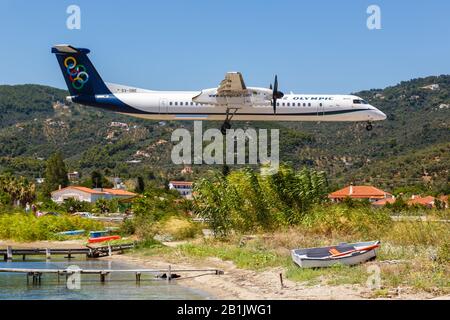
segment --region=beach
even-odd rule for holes
[[[201,275],[197,272],[189,273],[183,272],[182,277],[173,280],[182,285],[209,293],[214,299],[233,300],[262,300],[266,299],[301,300],[348,300],[371,299],[377,298],[369,287],[358,285],[307,285],[301,282],[295,282],[285,278],[283,268],[267,268],[261,271],[255,271],[238,268],[230,261],[223,261],[218,258],[210,257],[203,259],[194,259],[174,256],[172,260],[159,255],[141,256],[138,251],[121,254],[116,254],[99,259],[126,263],[141,268],[166,268],[170,265],[172,269],[219,269],[225,272],[221,275],[209,274]],[[11,241],[0,241],[0,249],[9,245],[15,248],[74,248],[83,247],[84,240],[72,240],[68,241],[41,241],[24,243]],[[450,295],[438,296],[425,292],[418,292],[404,288],[389,289],[389,294],[381,299],[393,299],[397,300],[414,299],[450,299]],[[170,246],[176,246],[178,243],[165,243]],[[281,283],[280,274],[283,275],[283,287]],[[370,264],[379,263],[375,261]]]
[[[301,283],[283,279],[283,289],[281,285],[280,276],[283,272],[283,268],[272,268],[262,271],[255,271],[239,269],[231,261],[223,261],[217,258],[209,258],[198,261],[191,260],[174,263],[158,256],[144,257],[138,257],[133,254],[122,254],[106,258],[133,264],[148,268],[171,266],[174,269],[207,268],[216,268],[224,271],[224,275],[213,275],[195,276],[199,273],[189,275],[175,280],[187,286],[208,292],[217,299],[232,300],[259,300],[270,299],[275,300],[279,299],[286,300],[350,300],[373,299],[373,293],[370,288],[357,285],[340,285],[336,286],[324,285],[307,286]],[[382,297],[386,299],[404,300],[409,299],[450,299],[450,295],[437,297],[431,294],[423,292],[412,292],[404,288],[391,291],[388,297]]]

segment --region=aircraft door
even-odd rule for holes
[[[166,114],[168,111],[168,103],[166,98],[161,98],[160,100],[159,113],[162,114]]]

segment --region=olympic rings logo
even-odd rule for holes
[[[89,79],[89,75],[86,71],[86,70],[85,66],[80,64],[78,66],[76,60],[74,57],[68,56],[64,61],[64,65],[66,68],[67,74],[69,75],[69,79],[72,84],[73,87],[78,90],[82,89],[85,83],[87,83]]]

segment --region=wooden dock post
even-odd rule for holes
[[[280,279],[281,289],[285,288],[284,287],[283,276],[281,272],[279,275]]]
[[[12,248],[11,246],[7,246],[6,260],[9,261],[11,261],[13,259]]]
[[[24,253],[22,256],[22,260],[25,261],[26,260],[26,256]]]
[[[68,255],[66,257],[67,259],[71,259],[72,257],[70,248],[68,251]]]
[[[108,256],[112,256],[112,249],[110,244],[108,244]]]
[[[139,284],[140,284],[141,274],[141,272],[136,272],[136,283]]]
[[[105,281],[106,275],[109,273],[102,271],[101,270],[100,277],[101,283],[104,283]]]
[[[51,252],[49,248],[46,248],[45,251],[46,255],[46,259],[49,260],[51,259]]]
[[[168,270],[167,281],[171,281],[172,276],[171,275],[171,265],[169,265]]]

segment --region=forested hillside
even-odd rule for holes
[[[450,75],[410,80],[388,88],[353,93],[364,98],[387,114],[388,120],[374,124],[374,131],[366,132],[364,123],[309,123],[303,122],[235,123],[233,127],[280,128],[280,155],[282,161],[291,162],[296,168],[304,165],[327,171],[331,185],[336,186],[348,183],[371,183],[392,191],[407,186],[419,189],[428,189],[438,192],[449,192],[450,116]],[[193,165],[193,175],[183,176],[180,172],[183,166],[173,165],[170,159],[171,146],[170,137],[173,130],[180,127],[192,128],[192,122],[163,122],[138,119],[106,112],[83,106],[54,104],[58,101],[64,101],[67,91],[39,85],[21,85],[17,86],[0,86],[0,170],[35,178],[43,175],[44,160],[57,150],[62,152],[70,169],[86,175],[95,169],[100,169],[107,175],[116,175],[125,178],[141,174],[146,179],[191,179],[202,174],[213,167],[204,165]],[[203,122],[204,129],[219,126],[219,122]],[[118,121],[127,125],[110,124]],[[221,166],[214,166],[219,171]],[[435,84],[439,86],[426,87]]]

